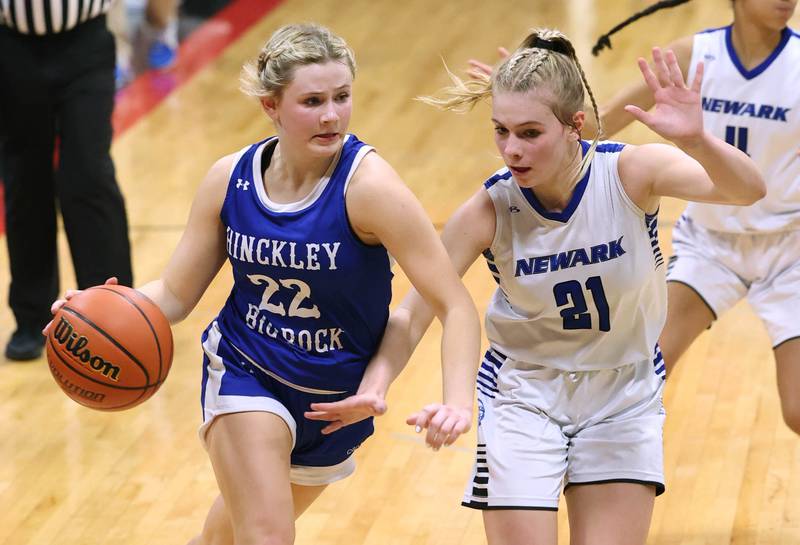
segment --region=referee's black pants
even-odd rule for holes
[[[106,28],[105,16],[99,16],[64,33],[45,36],[26,36],[0,25],[0,124],[5,132],[2,163],[5,186],[7,242],[11,276],[9,303],[19,328],[41,328],[50,318],[49,307],[59,294],[59,274],[56,243],[58,206],[61,212],[79,288],[103,283],[109,276],[117,276],[122,284],[131,285],[132,277],[128,228],[124,200],[117,184],[110,149],[112,133],[111,120],[115,89],[115,47],[112,35]]]

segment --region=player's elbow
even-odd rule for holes
[[[766,185],[762,177],[759,176],[751,182],[747,187],[747,192],[741,197],[741,202],[736,203],[745,206],[751,205],[765,197],[767,193]]]
[[[752,202],[754,203],[766,197],[767,193],[767,189],[766,184],[763,178],[759,178],[759,182],[756,187],[754,191],[754,198]]]
[[[195,297],[184,292],[184,290],[174,289],[167,280],[163,278],[153,283],[160,289],[155,290],[155,297],[153,297],[160,308],[169,321],[172,326],[184,320],[189,315],[196,305],[199,300],[199,296]]]

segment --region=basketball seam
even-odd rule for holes
[[[164,357],[159,338],[152,323],[147,315],[134,300],[127,295],[114,289],[104,286],[97,286],[94,288],[111,292],[122,297],[137,309],[149,327],[157,348],[159,356],[159,364],[157,382],[153,387],[154,391],[167,377],[161,378],[162,374]],[[148,298],[136,290],[131,288],[136,295],[144,297],[147,302],[155,306],[160,311],[157,306]],[[171,329],[169,332],[171,337]],[[172,356],[169,357],[171,361]]]
[[[151,385],[149,382],[142,386],[127,386],[110,384],[106,382],[103,382],[91,376],[83,374],[82,369],[73,367],[71,363],[59,352],[51,337],[47,337],[53,352],[60,360],[63,364],[79,376],[97,384],[114,389],[127,390],[139,390],[143,392],[152,386],[157,386],[161,384],[161,382]]]
[[[103,286],[97,286],[96,289],[112,292],[128,301],[132,305],[133,305],[142,316],[150,329],[157,347],[159,358],[158,380],[161,380],[161,374],[163,366],[163,355],[159,339],[154,327],[144,311],[139,306],[135,301],[123,293],[117,291]]]
[[[149,396],[144,399],[143,400],[141,396],[130,402],[120,405],[111,406],[105,407],[89,407],[99,410],[107,411],[125,409],[129,407],[135,406],[142,403],[151,397]],[[143,390],[143,396],[145,390]]]

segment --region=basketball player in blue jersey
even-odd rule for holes
[[[325,422],[304,417],[313,403],[347,400],[347,406],[372,415],[384,412],[383,391],[362,380],[366,366],[377,349],[387,322],[391,291],[390,252],[443,322],[444,401],[434,410],[443,433],[433,435],[428,444],[435,449],[470,429],[475,371],[479,360],[480,328],[477,312],[422,207],[388,164],[373,149],[348,133],[355,62],[347,43],[323,27],[307,24],[285,26],[274,33],[259,55],[243,72],[243,91],[259,100],[278,134],[217,161],[200,186],[185,231],[161,278],[140,288],[174,324],[192,310],[226,259],[232,265],[233,287],[226,304],[201,337],[204,354],[202,392],[204,422],[199,431],[210,457],[221,492],[193,545],[237,545],[292,544],[295,520],[328,485],[354,472],[353,453],[374,430],[371,417],[335,434],[322,434]]]
[[[745,296],[765,325],[773,347],[783,418],[789,428],[800,435],[800,323],[794,313],[800,305],[800,106],[800,93],[795,89],[800,78],[800,36],[787,25],[796,8],[797,0],[733,0],[733,24],[676,40],[667,47],[674,50],[682,73],[688,79],[699,62],[706,64],[701,93],[704,123],[708,131],[745,151],[756,162],[767,183],[767,196],[752,206],[736,208],[710,203],[690,203],[673,231],[673,252],[668,271],[668,316],[660,343],[668,373],[701,332]],[[648,110],[654,103],[648,87],[638,82],[620,91],[600,112],[605,135],[613,135],[635,120],[623,107],[634,103]],[[610,44],[609,36],[646,15],[690,0],[665,0],[631,16],[597,41],[595,54]],[[473,74],[491,72],[491,66],[472,60]]]
[[[482,253],[498,285],[485,316],[489,346],[478,373],[478,442],[476,462],[464,496],[464,506],[482,510],[489,545],[557,544],[557,508],[564,485],[573,545],[644,545],[656,495],[664,490],[662,442],[663,417],[662,394],[664,370],[657,343],[666,315],[665,264],[658,245],[656,216],[661,196],[738,205],[750,204],[764,196],[764,183],[754,163],[743,152],[704,131],[699,92],[703,68],[688,89],[672,52],[653,51],[654,72],[643,59],[638,62],[656,106],[652,113],[628,105],[625,110],[675,145],[653,144],[638,146],[582,140],[584,88],[595,103],[570,41],[556,30],[535,30],[490,76],[466,83],[456,78],[444,97],[427,99],[440,108],[462,110],[490,96],[496,144],[505,164],[450,218],[442,237],[457,270],[463,274]],[[379,352],[369,367],[401,367],[434,315],[427,303],[413,291],[392,315]],[[425,429],[436,416],[425,408],[407,422]]]

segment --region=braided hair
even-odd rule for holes
[[[588,168],[602,132],[597,104],[572,44],[566,36],[557,30],[547,29],[535,29],[527,36],[516,50],[496,67],[491,76],[485,76],[479,79],[464,81],[448,70],[453,85],[443,90],[444,97],[419,97],[421,101],[444,110],[463,112],[472,108],[478,101],[491,96],[494,91],[518,92],[522,93],[542,89],[549,91],[552,112],[562,125],[578,130],[573,120],[574,113],[584,110],[584,88],[588,92],[598,127],[597,134],[589,150],[583,157],[577,176],[582,177]]]
[[[639,19],[662,9],[674,7],[688,2],[690,0],[662,0],[633,15],[615,26],[608,32],[600,36],[592,49],[592,53],[595,57],[605,48],[611,48],[610,36]]]

